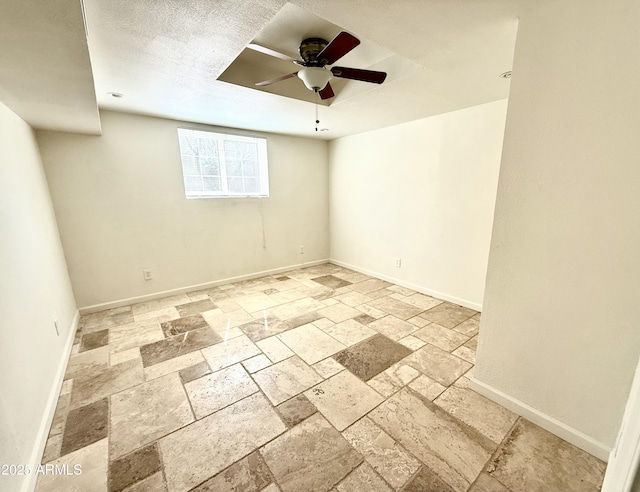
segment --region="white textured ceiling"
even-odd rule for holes
[[[53,3],[34,0],[0,0],[2,8],[0,39],[11,55],[0,54],[0,99],[36,128],[56,128],[67,131],[95,132],[99,125],[94,100],[102,108],[218,125],[331,139],[501,99],[508,96],[508,81],[497,76],[511,67],[517,27],[517,0],[418,0],[390,2],[379,0],[298,0],[289,3],[278,0],[85,0],[88,46],[79,22],[80,0],[57,0]],[[333,36],[334,32],[307,33],[316,24],[318,29],[348,30],[364,43],[338,63],[364,69],[361,63],[374,63],[370,68],[387,70],[390,78],[382,85],[339,81],[336,100],[328,107],[319,107],[321,126],[329,128],[329,132],[314,132],[314,104],[217,80],[252,40],[293,55],[303,36]],[[296,15],[318,19],[317,24],[295,23]],[[106,94],[113,90],[126,96],[118,100]],[[273,70],[271,60],[256,70]],[[95,92],[88,90],[93,77]],[[301,82],[294,78],[282,84]],[[291,67],[281,61],[285,72]]]

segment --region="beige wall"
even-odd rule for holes
[[[496,207],[475,380],[485,385],[486,394],[500,392],[514,403],[528,405],[550,423],[555,422],[590,450],[603,456],[614,443],[640,351],[640,94],[640,31],[637,27],[640,3],[624,0],[614,3],[565,0],[552,2],[534,2],[520,18]]]
[[[38,137],[68,262],[72,282],[79,306],[85,307],[229,278],[328,258],[328,197],[327,142],[272,134],[268,135],[270,198],[261,199],[185,199],[177,135],[179,122],[123,113],[101,112],[103,135],[98,137],[50,132],[38,132]],[[142,269],[151,269],[154,277],[151,281],[143,281]],[[183,124],[190,127],[207,128],[201,125]],[[301,244],[305,249],[304,255],[298,254]],[[262,219],[264,216],[264,249]]]
[[[0,340],[0,464],[15,464],[32,465],[32,459],[39,459],[50,418],[64,367],[70,346],[76,309],[45,176],[35,138],[30,127],[0,102],[0,311],[1,315]],[[22,477],[0,476],[0,490],[18,490]],[[58,320],[59,336],[54,328],[54,318]]]
[[[341,263],[469,307],[480,309],[482,303],[507,103],[503,100],[358,135],[338,139],[330,143],[330,184],[331,258]],[[401,258],[401,268],[395,268],[394,258]]]

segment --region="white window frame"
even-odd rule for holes
[[[179,127],[177,132],[182,168],[184,190],[187,199],[211,198],[236,198],[269,197],[269,187],[267,145],[266,138],[217,132],[193,128]],[[218,153],[217,158],[219,163],[221,187],[221,191],[210,191],[188,190],[186,177],[206,177],[201,171],[199,175],[185,174],[187,170],[184,165],[183,156],[187,155],[180,142],[181,137],[187,137],[209,139],[216,141]],[[242,142],[256,145],[258,161],[258,192],[235,192],[229,191],[226,156],[224,150],[225,141]]]

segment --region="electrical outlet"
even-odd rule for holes
[[[395,267],[397,268],[401,268],[401,258],[395,258]]]
[[[152,275],[152,271],[149,269],[143,269],[143,277],[145,281],[152,280],[153,276]]]
[[[302,246],[299,246],[299,254],[304,254],[304,246],[300,245]]]
[[[58,322],[57,318],[53,320],[54,326],[54,327],[56,331],[57,336],[61,336],[60,335],[58,327]]]

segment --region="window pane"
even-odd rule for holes
[[[202,179],[198,176],[185,176],[184,179],[185,184],[185,188],[187,192],[202,192]]]
[[[219,164],[218,160],[208,157],[206,157],[201,159],[202,170],[202,174],[212,176],[220,176],[220,171]]]
[[[241,159],[243,150],[243,143],[235,141],[225,140],[224,144],[224,148],[225,156],[229,159]]]
[[[194,151],[192,146],[191,139],[186,135],[180,135],[179,139],[179,143],[182,155],[193,155]]]
[[[258,156],[257,150],[257,146],[255,144],[251,143],[244,143],[243,148],[243,153],[242,158],[246,160],[257,160]]]
[[[243,182],[242,178],[229,178],[228,180],[228,184],[229,192],[232,193],[243,193],[244,191]]]
[[[227,167],[226,166],[227,176],[232,176],[237,177],[242,176],[241,161],[227,159],[226,163]]]
[[[253,161],[243,161],[242,167],[243,171],[243,176],[248,177],[258,177],[258,167],[257,162]]]
[[[200,155],[204,156],[213,157],[217,157],[217,146],[215,141],[210,139],[199,139],[199,143]]]
[[[192,175],[199,174],[199,170],[197,160],[197,158],[191,155],[183,155],[182,157],[183,173],[186,175]]]
[[[204,187],[204,191],[211,192],[220,192],[221,190],[221,182],[219,178],[213,177],[204,177],[203,179]]]
[[[256,178],[246,178],[244,179],[245,191],[248,193],[257,193],[259,190],[259,180]]]

